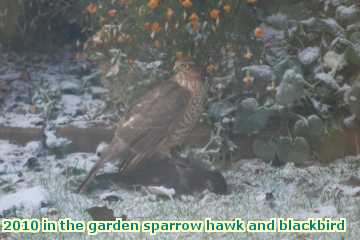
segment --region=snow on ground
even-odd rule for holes
[[[41,142],[30,142],[23,147],[0,139],[0,217],[48,217],[55,219],[68,217],[79,220],[90,220],[90,216],[86,213],[86,208],[104,205],[114,210],[114,215],[119,217],[125,214],[130,220],[158,220],[162,219],[175,220],[195,219],[200,220],[209,217],[216,219],[230,220],[237,217],[247,220],[269,219],[275,217],[292,217],[299,218],[318,217],[347,218],[348,224],[347,239],[357,239],[360,234],[360,183],[355,179],[360,179],[360,157],[351,157],[339,160],[327,166],[319,166],[315,165],[302,168],[289,164],[282,168],[275,168],[259,160],[253,159],[239,161],[231,169],[222,171],[230,187],[230,194],[222,196],[207,192],[196,194],[192,196],[179,196],[172,199],[153,196],[151,191],[135,190],[127,190],[111,184],[107,189],[99,189],[90,194],[77,194],[73,192],[98,157],[94,154],[84,153],[62,154],[56,147],[65,139],[58,139],[48,132],[49,140],[54,149],[46,149]],[[106,105],[105,101],[83,91],[77,83],[69,85],[66,79],[75,79],[72,74],[63,72],[70,67],[59,66],[49,66],[43,71],[32,71],[34,82],[48,81],[48,92],[37,96],[33,99],[38,105],[58,114],[51,124],[56,125],[71,123],[81,127],[107,118],[102,113]],[[8,126],[37,127],[46,122],[46,116],[39,113],[22,113],[31,108],[31,100],[23,99],[25,105],[13,106],[11,98],[5,101],[6,114],[0,114],[0,124]],[[278,234],[196,234],[182,233],[180,234],[158,234],[159,239],[179,238],[185,239],[294,239],[294,235]],[[123,237],[134,239],[144,239],[153,238],[146,234],[111,235],[100,234],[91,239],[116,239]],[[57,239],[89,239],[87,235],[63,233],[56,236]],[[339,234],[315,234],[316,239],[339,239]],[[304,56],[304,61],[313,61],[315,58],[312,50]],[[55,236],[32,235],[31,239],[54,239]],[[31,238],[27,235],[14,235],[8,236],[8,239]],[[108,164],[105,168],[106,173],[117,168]],[[24,94],[14,92],[14,98]],[[51,96],[58,91],[64,94]],[[73,66],[72,71],[77,69]]]
[[[11,209],[16,206],[16,215],[22,217],[28,217],[32,213],[34,217],[49,216],[54,219],[68,217],[79,220],[91,220],[85,210],[90,207],[104,205],[114,210],[114,215],[119,217],[125,214],[130,220],[155,220],[165,219],[172,220],[213,218],[228,220],[238,217],[248,220],[253,219],[266,219],[274,217],[293,217],[301,219],[312,217],[330,217],[335,218],[346,217],[349,225],[347,236],[351,239],[355,239],[360,232],[360,205],[359,200],[360,190],[355,179],[360,179],[360,157],[341,159],[325,167],[315,165],[304,168],[296,168],[291,163],[282,168],[274,168],[257,159],[243,160],[235,164],[231,169],[223,172],[230,186],[231,194],[223,196],[207,192],[200,193],[193,196],[179,196],[171,200],[167,198],[156,197],[141,190],[133,191],[123,189],[118,186],[113,185],[108,189],[101,189],[89,194],[74,194],[73,190],[85,175],[85,171],[78,175],[71,172],[70,168],[89,169],[89,162],[93,162],[97,159],[95,154],[74,153],[64,157],[46,156],[38,158],[43,169],[39,171],[28,169],[22,169],[23,163],[34,153],[34,143],[23,146],[18,146],[2,141],[0,145],[0,159],[11,159],[11,164],[18,163],[19,167],[9,172],[0,171],[0,215],[5,216],[12,213]],[[183,234],[162,234],[156,235],[161,239],[177,237],[191,239],[205,239],[209,238],[224,239],[288,239],[294,235],[250,234]],[[117,236],[124,236],[134,238],[149,238],[147,234],[135,235],[115,235],[99,234],[93,239],[113,239]],[[87,239],[86,235],[74,234],[58,234],[64,239]],[[321,239],[339,239],[339,235],[335,234],[316,235]],[[13,178],[13,182],[2,185],[1,180]],[[5,191],[10,186],[15,186],[10,192]],[[115,201],[105,200],[111,197],[115,197]],[[40,236],[35,235],[32,239],[40,239]],[[5,160],[0,166],[7,164]],[[16,177],[21,173],[24,177]],[[13,235],[16,240],[18,235]]]
[[[22,171],[26,165],[27,161],[33,157],[35,157],[39,154],[41,150],[41,146],[40,142],[30,142],[22,147],[15,144],[12,144],[5,140],[0,140],[0,158],[3,162],[0,162],[0,172],[5,173],[18,171]]]
[[[19,189],[14,193],[7,194],[0,198],[0,212],[11,209],[11,208],[23,206],[29,209],[36,209],[40,208],[41,204],[41,200],[42,202],[45,198],[44,193],[45,192],[43,188],[39,186],[34,186],[36,187],[32,187],[25,189]]]
[[[28,113],[24,114],[12,113],[8,113],[4,114],[0,114],[0,123],[7,126],[16,127],[20,127],[24,128],[29,127],[34,127],[38,126],[39,123],[43,122],[43,119],[36,114],[32,114]]]

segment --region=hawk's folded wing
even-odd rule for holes
[[[157,150],[162,140],[166,139],[167,135],[172,134],[169,132],[172,128],[183,115],[189,102],[191,96],[189,91],[181,87],[175,82],[167,82],[150,91],[137,102],[130,112],[126,120],[121,122],[118,126],[116,132],[116,137],[123,139],[127,143],[130,154],[129,158],[121,161],[120,168],[121,173],[124,173],[135,168],[147,157]]]

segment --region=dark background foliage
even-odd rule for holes
[[[359,102],[360,28],[359,5],[352,1],[344,1],[343,6],[328,1],[238,0],[201,1],[181,0],[160,1],[156,0],[142,1],[123,0],[115,1],[38,0],[22,1],[5,0],[0,3],[1,15],[0,40],[4,45],[19,50],[31,50],[38,47],[61,48],[70,43],[76,51],[84,50],[88,58],[96,62],[101,69],[102,77],[115,107],[127,107],[153,83],[169,78],[172,64],[176,58],[190,55],[204,71],[209,89],[208,108],[203,120],[213,132],[219,134],[210,148],[220,149],[214,158],[237,158],[246,156],[240,154],[251,148],[251,154],[270,162],[281,165],[290,160],[300,165],[310,159],[326,162],[347,154],[355,154],[353,146],[360,144],[348,134],[359,128]]]

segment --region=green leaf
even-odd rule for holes
[[[308,117],[308,125],[310,130],[310,134],[311,136],[320,137],[324,134],[324,124],[322,120],[316,115],[312,115]]]
[[[300,119],[296,121],[294,125],[294,134],[297,136],[307,136],[307,135],[309,131],[309,125],[307,119]]]
[[[290,69],[286,71],[280,84],[276,95],[276,101],[280,104],[286,106],[291,106],[295,101],[300,99],[304,94],[304,80],[303,76],[292,69]]]
[[[308,143],[304,137],[296,137],[292,145],[292,147],[289,156],[289,160],[295,163],[296,164],[300,164],[310,159],[310,147]]]
[[[266,141],[256,139],[253,143],[252,147],[255,154],[257,158],[264,160],[266,162],[271,162],[275,159],[276,153],[276,146],[274,142],[270,140],[271,141],[266,142]]]
[[[258,107],[258,103],[256,99],[254,98],[248,98],[246,99],[245,99],[241,102],[241,106],[245,109],[251,111],[256,111],[256,110]]]
[[[210,104],[208,112],[210,117],[216,120],[220,120],[227,116],[236,110],[237,107],[235,105],[225,101],[221,101],[219,102],[215,102],[211,104]]]
[[[276,152],[278,159],[281,163],[293,162],[296,164],[300,164],[304,162],[305,161],[309,160],[310,156],[310,149],[309,145],[304,137],[296,137],[293,142],[290,137],[288,137],[280,136],[276,143]]]
[[[299,119],[294,125],[294,132],[295,136],[303,137],[307,139],[311,145],[318,145],[324,133],[324,124],[322,120],[316,115],[312,115],[307,118],[301,119]]]
[[[360,81],[358,83],[354,83],[353,85],[346,95],[345,94],[346,101],[349,106],[351,113],[356,116],[356,118],[360,119]],[[359,79],[360,80],[360,76]]]
[[[274,110],[268,107],[262,106],[259,107],[257,102],[254,98],[250,98],[242,101],[240,105],[237,113],[235,119],[235,133],[248,135],[257,133],[265,127],[268,120],[274,113]]]
[[[288,137],[280,136],[277,141],[276,144],[276,152],[278,159],[281,163],[285,163],[289,162],[289,157],[291,149],[291,145],[292,145],[290,137]]]

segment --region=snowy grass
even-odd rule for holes
[[[38,159],[44,167],[44,172],[34,172],[24,169],[25,183],[11,182],[16,188],[16,193],[7,193],[1,192],[0,201],[4,199],[8,201],[15,194],[26,194],[25,199],[29,199],[29,204],[22,200],[22,208],[16,204],[18,217],[48,217],[52,211],[51,219],[56,219],[69,217],[75,220],[91,220],[85,209],[95,206],[106,206],[114,211],[114,215],[118,217],[124,214],[131,220],[202,220],[206,218],[229,220],[239,217],[245,220],[258,220],[276,217],[292,217],[302,219],[313,217],[347,218],[348,228],[345,239],[356,239],[360,234],[360,215],[359,186],[353,186],[343,183],[352,176],[360,178],[360,157],[351,157],[340,160],[328,166],[312,166],[304,168],[296,168],[291,163],[282,168],[274,168],[258,160],[243,160],[235,164],[232,169],[224,172],[226,178],[230,186],[231,194],[223,196],[207,192],[197,194],[193,196],[181,196],[171,200],[156,197],[148,195],[141,191],[131,191],[112,186],[111,190],[98,190],[89,195],[81,194],[74,194],[71,190],[76,179],[83,178],[83,175],[73,176],[65,171],[63,166],[70,166],[89,169],[86,163],[95,157],[91,154],[76,153],[57,160],[52,156],[45,157]],[[91,237],[84,234],[74,234],[65,233],[61,234],[22,235],[22,239],[118,239],[123,237],[127,239],[292,239],[296,237],[302,239],[341,239],[342,234],[315,234],[311,235],[277,234],[258,234],[184,233],[158,234],[154,237],[146,233],[136,234],[99,234]],[[28,153],[35,150],[29,147],[22,147],[9,144],[8,147],[17,148],[15,152],[24,152],[23,156],[29,157]],[[118,202],[108,202],[102,199],[107,195],[115,195],[121,198]],[[24,189],[33,187],[44,189],[44,194],[30,193]],[[2,142],[1,159],[6,151],[6,144]],[[40,207],[41,200],[50,203],[49,207]],[[2,172],[0,178],[12,179],[6,173]],[[13,239],[19,239],[19,235],[12,235]]]

